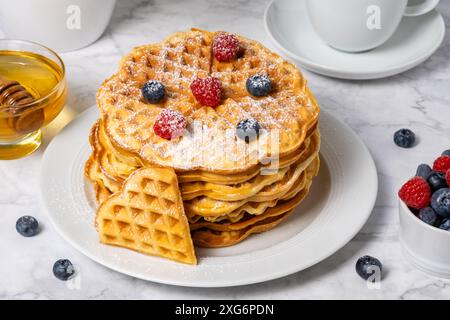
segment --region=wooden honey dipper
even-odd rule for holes
[[[11,114],[11,118],[8,119],[8,125],[17,132],[23,134],[30,133],[39,129],[44,124],[44,114],[42,109],[37,106],[29,106],[36,100],[27,89],[22,86],[19,82],[7,79],[1,76],[0,77],[0,111]]]
[[[28,92],[28,90],[23,87],[19,82],[15,81],[8,80],[0,76],[0,105],[3,109],[6,106],[11,107],[17,106],[21,106],[29,104],[35,101],[34,97]]]

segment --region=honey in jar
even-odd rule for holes
[[[67,86],[65,76],[64,65],[57,55],[50,51],[38,50],[38,52],[15,50],[0,50],[0,159],[15,159],[29,154],[38,148],[41,142],[41,128],[45,126],[57,116],[64,106],[67,94]],[[0,49],[2,44],[0,40]]]

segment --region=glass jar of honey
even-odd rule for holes
[[[35,151],[40,146],[42,136],[41,129],[52,121],[61,111],[65,105],[67,94],[67,86],[64,63],[56,53],[46,47],[28,41],[0,39],[0,159],[16,159],[27,155]]]

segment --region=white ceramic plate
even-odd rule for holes
[[[305,68],[317,73],[333,77],[347,79],[375,79],[394,75],[410,69],[418,65],[430,57],[440,47],[445,35],[445,24],[442,17],[436,10],[425,15],[417,17],[404,17],[395,34],[383,45],[373,50],[362,53],[347,53],[336,50],[330,47],[321,40],[315,32],[308,17],[304,0],[277,0],[271,2],[265,11],[264,20],[266,31],[277,47],[288,56],[297,61]]]
[[[242,285],[266,281],[288,275],[311,266],[328,257],[346,244],[359,231],[371,213],[377,195],[377,175],[375,165],[366,147],[349,127],[323,110],[320,122],[322,137],[322,164],[319,176],[315,179],[309,198],[300,205],[295,213],[275,229],[265,233],[252,236],[240,244],[231,247],[218,249],[198,249],[199,265],[189,266],[156,257],[148,256],[124,249],[100,244],[94,225],[95,206],[92,187],[85,179],[83,173],[84,164],[90,153],[88,134],[93,123],[100,115],[94,106],[69,124],[49,145],[44,155],[40,184],[43,204],[53,224],[62,237],[81,252],[99,263],[119,272],[150,281],[176,285],[199,287],[220,287]]]

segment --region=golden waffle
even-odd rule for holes
[[[100,204],[104,202],[111,194],[109,190],[105,187],[103,182],[102,181],[98,179],[98,174],[99,172],[98,165],[95,161],[93,157],[91,156],[88,160],[85,166],[85,174],[93,183],[96,201]]]
[[[195,182],[199,181],[219,184],[230,185],[242,183],[251,179],[260,174],[262,170],[270,168],[270,165],[261,165],[260,167],[255,167],[248,171],[235,174],[221,174],[198,170],[177,172],[180,183]],[[298,160],[306,150],[309,145],[309,139],[317,130],[317,122],[308,132],[307,137],[301,147],[296,152],[280,158],[279,159],[278,167],[281,169],[290,166]]]
[[[290,200],[309,187],[312,182],[313,177],[317,174],[320,162],[318,157],[305,171],[302,176],[291,190],[282,197],[274,200],[261,202],[249,202],[229,213],[223,215],[215,216],[206,215],[208,216],[195,215],[187,213],[191,226],[199,222],[221,222],[225,220],[234,223],[241,221],[246,214],[255,215],[260,215],[265,213],[267,208],[272,208],[278,205],[279,202],[285,200],[285,201]]]
[[[207,222],[191,225],[191,228],[195,229],[191,233],[195,245],[202,247],[216,248],[234,245],[242,241],[252,234],[260,233],[271,230],[278,225],[295,210],[291,208],[301,203],[308,194],[312,181],[313,176],[317,174],[319,167],[319,158],[317,158],[315,168],[308,173],[308,184],[293,200],[285,202],[273,208],[269,208],[263,215],[251,217],[243,221],[235,223],[228,223],[224,224]]]
[[[97,101],[102,117],[91,129],[90,140],[92,154],[86,164],[84,175],[93,182],[96,199],[100,206],[97,212],[96,222],[102,242],[187,263],[196,263],[193,244],[206,247],[221,247],[236,244],[251,235],[272,229],[292,213],[294,209],[307,195],[319,167],[320,134],[317,127],[319,108],[302,75],[294,66],[256,42],[237,35],[240,45],[239,55],[230,62],[218,62],[212,53],[211,44],[217,33],[193,29],[187,32],[176,33],[159,43],[138,47],[121,60],[119,71],[103,83],[97,94]],[[186,132],[178,138],[165,140],[154,133],[153,126],[156,118],[163,109],[178,110],[188,121]],[[201,106],[191,92],[190,85],[195,78],[218,77],[222,84],[222,101],[216,108]],[[272,91],[266,97],[253,97],[246,91],[247,78],[257,74],[267,74],[272,83]],[[236,124],[245,119],[255,119],[261,126],[258,138],[247,143],[236,137]],[[141,89],[151,79],[165,84],[165,98],[157,104],[148,103],[142,96]],[[277,167],[272,169],[274,157],[278,160]],[[276,169],[270,174],[265,170]]]
[[[305,179],[301,179],[302,183],[300,184],[300,188],[291,191],[281,200],[290,200],[288,201],[282,201],[283,207],[281,207],[277,200],[258,203],[250,202],[241,207],[237,210],[225,216],[214,219],[210,217],[203,217],[199,216],[189,219],[191,222],[191,229],[195,230],[202,227],[213,226],[205,222],[218,222],[224,220],[228,220],[231,222],[241,222],[236,225],[243,227],[243,225],[247,226],[255,220],[247,219],[244,225],[241,219],[246,214],[259,215],[264,218],[258,218],[257,221],[261,220],[268,216],[278,215],[285,212],[280,212],[280,208],[288,208],[283,211],[288,211],[302,201],[305,195],[305,189],[308,190],[312,182],[312,179],[317,173],[319,165],[319,161],[317,157],[314,162],[307,168]],[[85,168],[92,168],[89,164]],[[203,223],[198,221],[203,218]],[[218,228],[223,232],[223,227]],[[101,182],[95,185],[101,186]],[[230,225],[228,224],[222,224],[222,226]],[[90,164],[93,162],[89,161],[87,162]],[[105,195],[108,197],[109,193]]]
[[[124,162],[118,161],[116,157],[105,148],[101,147],[98,152],[97,159],[102,172],[110,179],[115,181],[120,184],[132,173],[136,170],[140,168],[140,167],[131,166]],[[100,147],[101,145],[100,141],[99,143]]]
[[[245,204],[241,207],[230,213],[222,216],[208,216],[204,217],[199,215],[194,215],[188,216],[188,220],[191,225],[204,221],[209,222],[221,222],[226,220],[230,222],[237,222],[241,221],[246,213],[254,215],[258,215],[263,213],[268,208],[272,208],[277,204],[278,200],[271,200],[273,201],[259,202],[250,202]]]
[[[307,194],[311,183],[309,180],[306,187],[301,191],[293,198],[287,201],[283,201],[279,203],[274,207],[269,208],[263,211],[263,213],[256,215],[252,215],[248,212],[247,218],[242,219],[236,222],[230,222],[222,223],[203,221],[195,223],[191,223],[190,226],[191,230],[195,230],[205,228],[212,230],[219,231],[234,231],[244,229],[261,221],[267,218],[277,216],[289,211],[302,202]]]
[[[198,221],[198,217],[203,217],[205,220],[214,222],[217,220],[222,220],[228,218],[232,219],[235,223],[237,217],[242,217],[241,213],[245,211],[256,214],[259,212],[261,213],[261,209],[265,207],[269,207],[272,202],[284,199],[289,199],[299,192],[305,187],[306,181],[306,174],[303,172],[299,178],[295,182],[291,189],[287,190],[280,190],[280,194],[274,195],[272,199],[261,201],[253,201],[257,197],[253,197],[246,200],[236,201],[231,202],[212,200],[208,198],[199,198],[193,205],[189,202],[184,202],[186,214],[191,222],[195,222]],[[211,208],[207,207],[212,204],[217,205]],[[283,191],[286,194],[279,196]]]
[[[251,117],[257,120],[269,135],[276,131],[280,134],[276,142],[269,138],[261,145],[261,137],[248,145],[249,152],[254,152],[263,147],[268,151],[268,155],[283,157],[293,153],[301,146],[307,135],[308,130],[316,125],[319,109],[302,76],[295,66],[289,63],[257,42],[238,36],[243,54],[231,63],[219,63],[211,57],[211,43],[216,33],[198,30],[186,32],[176,33],[160,43],[135,48],[131,53],[122,59],[119,72],[104,82],[97,95],[97,101],[102,114],[105,132],[116,149],[120,149],[122,154],[140,159],[142,163],[174,168],[177,172],[199,170],[216,173],[234,173],[247,172],[258,167],[258,162],[248,161],[246,154],[242,154],[238,148],[230,148],[229,140],[213,138],[223,136],[225,131],[230,130],[234,131],[237,123],[242,119]],[[207,128],[203,132],[203,139],[209,143],[200,143],[197,135],[192,133],[173,140],[165,140],[155,135],[152,130],[155,118],[160,112],[162,107],[177,110],[184,114],[191,122],[191,129],[197,127]],[[200,106],[191,93],[190,85],[194,78],[212,75],[221,79],[223,91],[222,104],[216,108]],[[245,79],[259,73],[264,73],[270,76],[274,88],[269,97],[256,98],[249,96],[245,88]],[[150,79],[163,82],[166,89],[166,98],[158,105],[145,103],[141,96],[141,88]],[[222,150],[227,150],[229,156],[225,157]],[[267,157],[263,155],[256,160],[262,160]]]
[[[90,137],[90,143],[93,151],[91,157],[87,162],[85,168],[85,175],[92,181],[97,185],[95,188],[97,199],[102,198],[106,195],[105,190],[109,192],[115,192],[119,191],[124,181],[118,181],[107,174],[102,168],[102,162],[101,160],[105,151],[99,143],[97,138],[97,134],[99,126],[99,120],[94,125],[91,130]]]
[[[98,120],[94,125],[91,130],[90,141],[94,156],[100,167],[102,171],[109,179],[114,180],[121,183],[132,173],[136,170],[142,166],[136,165],[130,165],[126,160],[122,160],[116,157],[116,155],[112,152],[108,143],[104,138],[104,136],[99,132],[102,131],[101,120]]]
[[[278,205],[274,206],[273,203],[277,204],[277,199],[270,203],[247,203],[235,212],[222,217],[215,222],[227,220],[232,223],[219,224],[208,222],[205,217],[197,216],[196,221],[191,221],[190,227],[194,230],[193,237],[195,243],[200,246],[217,247],[221,247],[231,245],[240,242],[252,234],[269,230],[277,225],[287,216],[286,211],[299,204],[307,194],[312,181],[312,177],[317,174],[319,166],[319,161],[318,156],[305,171],[307,171],[305,179],[301,179],[300,190],[294,190],[290,191],[285,195],[284,199],[288,199],[295,198],[290,201],[285,201]],[[108,197],[110,193],[101,189],[101,182],[95,184],[96,190],[100,189],[101,194],[103,190],[103,196]],[[245,216],[249,217],[249,215],[255,215],[255,217],[242,220]],[[203,218],[203,222],[198,221]],[[208,240],[211,243],[207,244]]]
[[[195,244],[201,247],[223,247],[236,244],[242,241],[252,234],[271,230],[279,224],[286,217],[293,212],[289,212],[273,217],[241,230],[235,231],[217,231],[205,228],[203,229],[195,230],[192,234],[192,238]],[[95,184],[94,187],[96,192],[100,198],[100,202],[104,201],[102,197],[106,200],[110,194],[104,187],[102,188],[99,184]],[[129,249],[136,250],[131,248]]]
[[[115,148],[104,131],[104,127],[103,123],[100,118],[98,125],[97,136],[97,140],[101,147],[111,154],[112,161],[111,162],[113,165],[124,166],[128,167],[126,171],[133,171],[143,166],[141,161],[134,156],[130,156],[126,154]]]
[[[191,225],[200,221],[201,220],[209,222],[220,222],[226,220],[230,222],[239,222],[243,218],[246,213],[253,215],[259,215],[265,212],[266,209],[274,207],[278,202],[280,200],[289,200],[302,190],[303,190],[307,182],[302,176],[299,180],[299,183],[293,188],[286,195],[281,198],[268,201],[258,202],[250,202],[246,203],[232,212],[223,215],[215,216],[204,216],[192,214],[187,214],[189,221]]]
[[[259,175],[246,182],[237,185],[227,186],[211,183],[202,182],[190,183],[182,183],[181,189],[183,200],[190,200],[202,196],[211,199],[230,202],[248,199],[253,197],[254,201],[263,201],[270,200],[278,192],[283,192],[293,185],[303,171],[311,162],[317,154],[319,146],[316,142],[307,146],[310,147],[292,166],[279,169],[276,173],[269,175]],[[279,191],[280,186],[284,186],[283,190]],[[318,138],[315,142],[319,140]]]
[[[185,183],[180,183],[183,200],[190,200],[200,196],[206,196],[213,199],[225,201],[237,201],[248,198],[256,194],[267,186],[283,179],[289,171],[289,167],[285,167],[270,175],[259,175],[245,182],[231,186],[205,182]],[[124,178],[129,175],[128,171],[133,171],[133,167],[128,166],[119,162],[111,153],[105,152],[105,147],[95,137],[99,130],[98,122],[92,129],[94,155],[96,155],[101,171],[101,177],[98,177],[103,181],[107,188],[113,192],[117,192],[123,182]],[[305,143],[307,149],[296,155],[293,159],[300,161],[308,156],[311,148],[316,148],[314,152],[318,149],[318,140],[317,133],[314,133],[312,137],[307,139]],[[271,193],[266,191],[269,197]],[[311,139],[313,144],[311,147]]]
[[[278,225],[295,210],[292,210],[281,215],[268,218],[267,219],[249,227],[236,231],[217,231],[206,229],[202,229],[192,232],[192,238],[195,245],[201,247],[216,248],[234,245],[242,241],[251,235],[268,231],[274,228]]]
[[[258,181],[251,181],[239,187],[228,187],[228,189],[236,191],[227,196],[225,191],[223,198],[220,194],[216,197],[223,199],[219,201],[213,197],[206,196],[195,199],[191,199],[183,194],[186,210],[189,217],[197,215],[203,215],[207,211],[207,216],[212,217],[231,215],[232,211],[241,210],[249,202],[269,202],[281,198],[285,199],[290,195],[284,196],[289,192],[297,192],[303,186],[301,182],[305,179],[300,176],[306,168],[314,159],[317,154],[314,154],[293,168],[287,168],[280,170],[277,174],[268,176],[259,176],[270,184],[261,186]],[[122,185],[110,179],[100,170],[95,173],[96,175],[92,180],[97,182],[97,184],[102,185],[112,192],[117,192]],[[227,197],[231,201],[222,200]],[[270,180],[264,179],[267,177],[271,178]],[[190,199],[192,201],[185,201]]]
[[[144,168],[136,171],[127,179],[121,191],[113,195],[103,202],[97,212],[96,223],[102,243],[124,247],[147,254],[155,255],[190,264],[197,264],[187,219],[184,213],[182,200],[179,191],[177,177],[173,169],[153,168]]]
[[[246,182],[239,184],[230,186],[204,182],[198,182],[182,184],[180,187],[184,201],[193,199],[202,196],[208,197],[212,199],[226,201],[237,201],[249,198],[265,188],[265,187],[283,179],[291,168],[287,167],[279,170],[276,173],[268,175],[259,175]]]
[[[249,202],[260,202],[269,201],[281,198],[291,190],[300,187],[301,175],[306,169],[317,157],[320,145],[318,141],[313,146],[313,151],[308,152],[306,157],[295,167],[290,169],[287,175],[281,180],[264,188],[256,194],[246,199],[238,201],[226,201],[216,200],[209,197],[200,197],[184,202],[186,212],[189,217],[197,215],[204,216],[222,216],[228,214]]]
[[[216,213],[218,208],[223,215],[233,210],[233,209],[245,206],[249,200],[257,201],[260,203],[269,202],[279,198],[285,199],[289,197],[289,193],[296,192],[303,186],[304,176],[299,177],[300,172],[304,164],[300,164],[296,167],[283,169],[279,175],[268,176],[278,180],[278,176],[282,177],[286,176],[289,178],[267,186],[258,194],[254,192],[254,196],[249,198],[244,195],[235,194],[244,200],[238,201],[225,201],[223,200],[217,201],[213,198],[205,197],[194,199],[190,202],[186,201],[188,213],[189,216],[198,212],[205,210],[212,214]],[[90,168],[88,178],[99,186],[102,186],[102,193],[107,190],[109,194],[120,191],[122,184],[109,178],[103,172],[98,164],[95,160],[90,160],[86,166]],[[210,203],[214,203],[215,208],[209,208]],[[248,183],[249,187],[248,189],[251,190],[251,183]],[[255,190],[260,189],[257,184]]]
[[[127,158],[123,158],[122,154],[112,146],[104,132],[101,121],[96,123],[92,129],[93,133],[97,135],[96,142],[93,146],[93,149],[97,148],[97,160],[106,177],[109,177],[113,180],[121,182],[130,174],[142,165],[135,163],[131,166]],[[177,172],[179,182],[182,184],[190,182],[208,182],[218,184],[227,185],[243,183],[259,175],[264,168],[271,167],[267,165],[256,168],[252,171],[230,175],[219,174],[202,171],[185,171]],[[308,137],[296,153],[280,159],[278,165],[280,169],[285,168],[293,164],[299,159],[309,146],[311,136],[313,136],[317,130],[316,127],[312,127],[315,129],[308,133]],[[100,150],[105,150],[101,153]]]
[[[89,140],[92,147],[93,152],[87,161],[84,168],[85,176],[92,182],[94,186],[94,190],[97,203],[101,203],[109,197],[111,193],[105,186],[101,178],[101,174],[97,159],[97,153],[95,145],[96,135],[96,131],[98,120],[91,130],[89,137]]]

